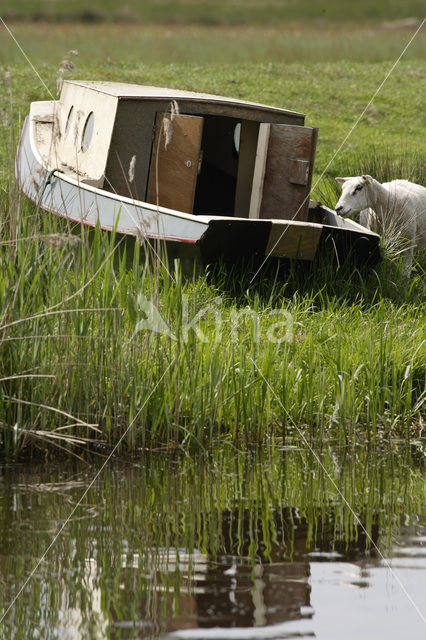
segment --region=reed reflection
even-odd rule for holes
[[[339,567],[338,580],[360,590],[371,585],[370,568],[378,564],[372,541],[385,551],[388,540],[415,518],[424,497],[424,475],[419,461],[392,451],[385,456],[369,458],[364,452],[346,459],[331,449],[322,454],[322,463],[361,518],[363,529],[308,450],[289,451],[284,463],[281,450],[262,456],[219,452],[208,458],[170,458],[150,456],[140,463],[113,463],[95,485],[0,626],[0,640],[68,637],[76,640],[140,638],[211,627],[235,628],[264,628],[312,621],[313,564],[335,562]],[[92,478],[97,468],[63,465],[0,468],[0,591],[2,611],[7,608]]]

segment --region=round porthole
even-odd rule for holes
[[[88,116],[85,123],[82,136],[81,149],[83,152],[87,151],[91,141],[93,135],[94,127],[94,114],[92,111]]]
[[[73,118],[74,112],[74,108],[72,105],[69,111],[66,122],[65,129],[65,134],[67,134],[71,126]]]

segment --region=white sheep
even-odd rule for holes
[[[414,251],[426,245],[426,187],[404,180],[395,180],[385,183],[381,183],[368,175],[353,177],[335,178],[342,186],[342,194],[336,205],[335,211],[344,217],[354,214],[360,213],[360,224],[392,239],[398,237],[403,248],[401,252],[404,256],[408,270],[412,266]]]

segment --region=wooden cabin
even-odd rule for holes
[[[196,215],[231,216],[241,218],[284,219],[307,220],[317,133],[317,129],[304,127],[304,114],[269,106],[199,93],[112,82],[65,81],[59,101],[55,139],[56,168],[93,186],[141,201]],[[134,166],[133,181],[128,180],[131,162]]]

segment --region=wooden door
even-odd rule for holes
[[[174,115],[172,121],[169,114],[157,114],[154,140],[151,158],[147,195],[147,201],[154,204],[192,214],[193,208],[196,184],[201,158],[201,143],[204,118],[184,115]]]
[[[249,216],[253,218],[271,219],[289,219],[303,221],[307,219],[317,136],[318,129],[292,125],[272,124],[262,123],[259,128],[258,141],[251,196]]]

